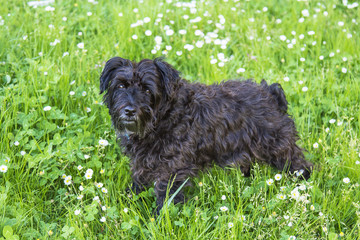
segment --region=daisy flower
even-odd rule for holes
[[[274,180],[273,179],[269,179],[266,181],[267,185],[271,186],[274,182]]]
[[[280,174],[276,174],[274,178],[275,178],[276,181],[280,181],[282,179],[282,175]]]
[[[103,139],[99,140],[99,145],[104,146],[104,147],[109,145],[108,141]]]
[[[228,211],[228,208],[225,206],[221,206],[223,207],[220,207],[220,209],[223,213],[224,212]]]
[[[8,168],[6,165],[1,165],[0,168],[0,172],[5,173],[7,172]]]

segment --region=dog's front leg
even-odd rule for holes
[[[176,178],[172,177],[168,178],[168,180],[158,180],[155,185],[155,192],[157,200],[156,203],[156,215],[159,215],[160,211],[162,208],[165,202],[167,191],[169,192],[169,197],[171,197],[178,189],[184,182],[185,178],[186,179],[185,175],[184,177],[177,176]],[[181,202],[184,202],[184,195],[181,189],[176,195],[173,200],[174,200],[174,204]]]

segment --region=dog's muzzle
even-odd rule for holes
[[[121,121],[122,123],[128,131],[135,132],[137,129],[137,123],[136,110],[134,107],[128,106],[123,109],[123,113],[121,115]]]

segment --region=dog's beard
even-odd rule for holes
[[[154,111],[152,110],[150,106],[143,106],[140,111],[141,113],[137,116],[130,120],[122,118],[116,114],[111,114],[112,118],[113,125],[118,135],[129,135],[136,134],[142,137],[153,130],[156,119],[154,115]]]

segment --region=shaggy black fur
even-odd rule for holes
[[[304,178],[308,179],[313,165],[305,160],[301,149],[296,144],[298,138],[294,123],[287,113],[287,101],[280,85],[276,83],[269,86],[264,80],[259,85],[250,80],[242,81],[232,80],[208,86],[198,83],[192,84],[179,77],[179,72],[161,59],[150,60],[146,59],[136,63],[116,56],[107,62],[100,78],[100,89],[102,94],[105,90],[104,102],[107,106],[125,154],[130,157],[134,191],[138,192],[155,181],[155,191],[157,198],[158,212],[163,205],[168,186],[171,195],[189,177],[196,176],[199,171],[211,167],[213,163],[222,166],[238,166],[245,176],[249,176],[251,166],[256,162],[269,164],[279,169],[294,172],[302,172]],[[184,200],[181,191],[175,198],[175,203]]]

